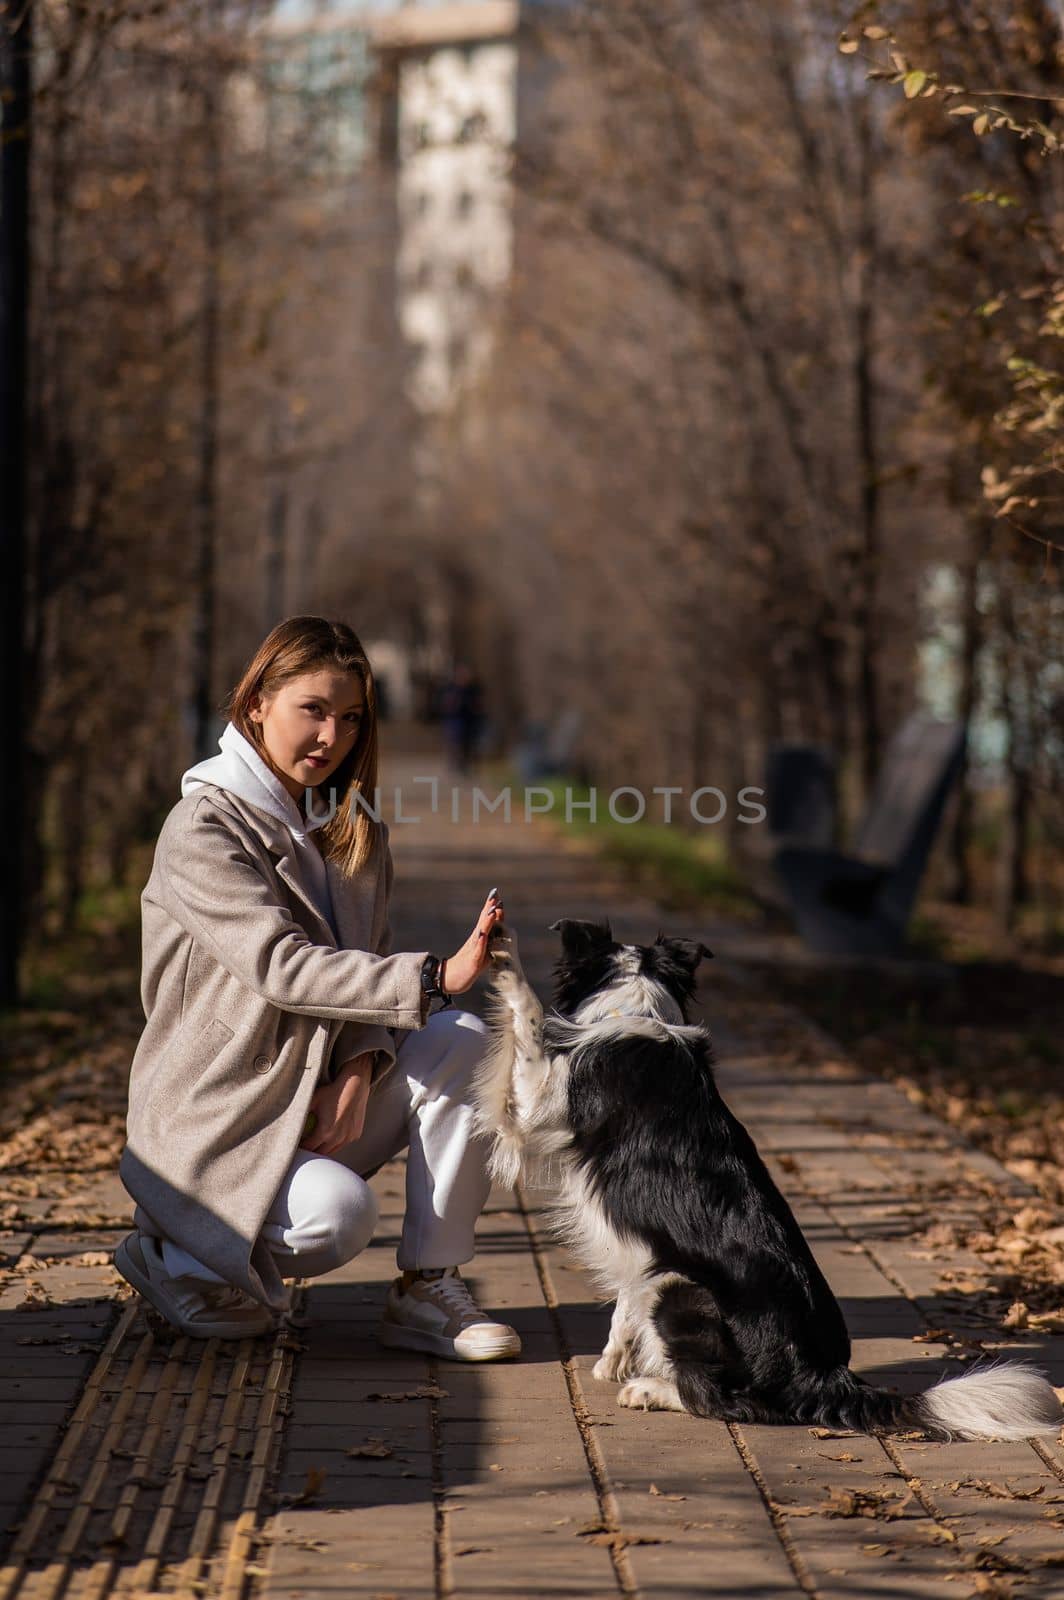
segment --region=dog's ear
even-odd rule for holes
[[[550,925],[550,930],[561,933],[564,952],[570,958],[582,957],[604,944],[613,944],[612,934],[609,922],[600,924],[588,921],[563,918]]]
[[[667,950],[674,960],[692,973],[696,970],[703,958],[713,959],[713,953],[700,941],[668,937],[659,933],[654,943]]]

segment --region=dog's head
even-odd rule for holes
[[[579,1011],[585,1020],[591,1012],[605,1016],[614,1010],[687,1022],[687,1008],[694,994],[696,970],[702,959],[713,954],[699,941],[658,935],[652,946],[622,944],[614,939],[609,924],[562,918],[550,927],[561,934],[563,951],[555,966],[554,1006],[561,1015],[572,1019]]]

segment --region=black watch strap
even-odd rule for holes
[[[431,954],[426,957],[421,970],[421,984],[422,992],[429,1004],[435,997],[441,1000],[446,1007],[452,1004],[452,997],[443,992],[440,981],[440,975],[443,964],[442,959]]]

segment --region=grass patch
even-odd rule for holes
[[[21,998],[18,1006],[0,1012],[0,1051],[4,1064],[0,1079],[6,1084],[61,1068],[116,1043],[128,1059],[144,1022],[139,999],[140,951],[140,892],[150,868],[152,845],[134,851],[125,883],[93,883],[78,903],[72,929],[62,932],[54,906],[46,909],[43,932],[24,952],[21,963]]]
[[[951,954],[951,942],[949,932],[932,916],[918,911],[911,919],[907,933],[907,949],[909,954],[930,960],[948,960]]]
[[[723,835],[706,830],[694,835],[676,826],[645,821],[618,822],[609,814],[602,796],[593,822],[586,809],[576,809],[591,798],[591,789],[561,777],[539,780],[537,785],[554,795],[554,807],[546,816],[559,828],[592,841],[604,858],[620,866],[631,880],[671,909],[710,909],[741,920],[760,920],[761,911],[744,879],[727,856]],[[566,820],[566,796],[574,813]]]
[[[88,887],[78,902],[72,928],[59,930],[54,909],[45,912],[44,930],[25,952],[22,963],[23,1006],[49,1009],[59,1005],[84,1002],[87,993],[127,986],[132,972],[135,985],[140,959],[140,893],[150,865],[150,846],[148,861],[137,857],[131,866],[128,880],[122,883],[99,882]]]

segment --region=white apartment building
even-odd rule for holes
[[[517,130],[518,0],[467,0],[463,3],[403,6],[373,19],[372,36],[379,58],[391,65],[398,212],[397,307],[400,330],[414,351],[409,396],[420,411],[445,412],[463,387],[482,371],[492,351],[492,313],[510,277],[515,243],[510,163]]]
[[[278,0],[264,33],[263,79],[272,92],[246,110],[245,125],[259,127],[255,141],[313,149],[321,165],[342,177],[370,155],[372,108],[378,112],[378,149],[395,165],[397,242],[396,308],[399,331],[413,351],[407,392],[421,413],[445,413],[465,385],[482,372],[492,349],[492,315],[510,278],[514,248],[514,208],[510,167],[517,126],[519,0],[368,0]]]

